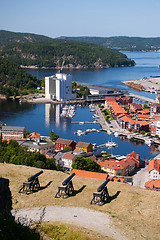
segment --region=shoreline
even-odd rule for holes
[[[145,77],[141,79],[132,80],[122,81],[120,82],[126,85],[131,88],[135,89],[139,91],[149,92],[154,93],[158,93],[156,92],[160,91],[160,75],[156,76]]]

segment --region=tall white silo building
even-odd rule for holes
[[[57,74],[52,76],[46,77],[45,78],[45,98],[58,100],[59,101],[71,100],[72,98],[72,76],[68,74],[58,73]]]

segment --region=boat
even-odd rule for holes
[[[119,132],[115,132],[114,135],[116,137],[118,137],[120,135]]]
[[[118,146],[114,141],[113,143],[112,138],[110,142],[109,140],[106,144],[106,147],[109,148],[113,148]]]
[[[93,150],[97,150],[97,145],[98,144],[94,143],[91,145],[93,146]]]
[[[145,139],[145,143],[149,146],[150,146],[155,142],[151,139]]]
[[[107,134],[110,135],[113,133],[109,130],[107,130]]]
[[[80,125],[83,125],[85,123],[83,122],[79,122]]]

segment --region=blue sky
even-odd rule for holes
[[[25,0],[27,1],[19,0],[0,0],[0,29],[17,32],[26,32],[44,35],[52,37],[67,36],[98,36],[102,37],[115,36],[130,36],[153,37],[160,37],[160,29],[159,25],[160,21],[160,0],[90,0]]]

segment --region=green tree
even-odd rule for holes
[[[58,139],[59,137],[59,135],[55,134],[52,130],[49,135],[51,140],[54,141]]]
[[[76,169],[89,171],[96,172],[101,172],[101,168],[100,165],[99,165],[93,160],[89,158],[87,158],[80,156],[78,156],[74,158],[72,164],[72,169]]]
[[[70,146],[66,146],[65,145],[64,150],[68,151],[72,151],[72,148]]]

